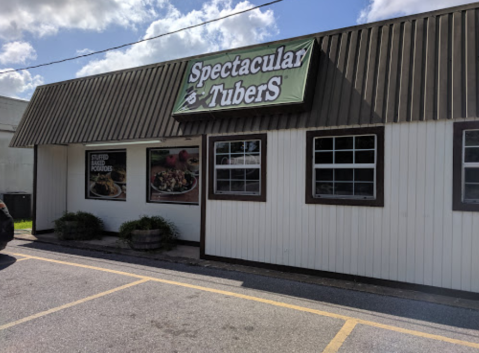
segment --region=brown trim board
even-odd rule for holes
[[[334,129],[310,131],[306,131],[306,177],[305,200],[305,204],[316,204],[339,205],[359,206],[384,207],[384,126],[376,127],[354,128],[342,129]],[[321,198],[313,197],[313,183],[312,179],[313,175],[313,142],[315,137],[330,137],[354,135],[365,135],[367,134],[373,134],[377,136],[377,153],[376,176],[376,199],[359,199],[337,198]]]
[[[275,271],[301,274],[348,281],[394,288],[421,292],[471,300],[479,300],[479,293],[470,292],[459,290],[443,288],[432,286],[415,284],[397,281],[380,279],[369,277],[345,274],[333,272],[309,269],[283,265],[279,265],[253,261],[238,259],[215,256],[208,255],[204,255],[202,259],[229,263],[267,269]]]
[[[477,129],[479,130],[479,121],[474,121],[470,122],[458,122],[454,123],[453,148],[453,203],[452,207],[454,211],[466,211],[479,212],[479,204],[465,203],[462,200],[462,162],[463,156],[462,152],[463,134],[464,130]]]
[[[200,230],[200,259],[204,258],[205,254],[206,218],[206,203],[207,185],[206,181],[207,177],[207,136],[202,134],[201,149],[201,191],[200,189],[201,194],[200,207],[201,211]]]
[[[213,200],[242,201],[266,202],[267,198],[267,152],[267,133],[261,134],[232,135],[224,136],[219,136],[209,137],[209,141],[208,145],[209,151],[208,150],[209,162],[208,169],[209,173],[208,182],[208,199]],[[214,143],[223,141],[227,142],[231,141],[250,140],[261,140],[261,186],[260,195],[245,195],[223,194],[214,194],[214,163],[215,159],[214,152]]]
[[[32,229],[32,235],[34,235],[38,234],[36,229],[37,227],[37,219],[36,221],[37,215],[37,181],[38,159],[38,145],[34,145],[34,160],[33,181],[33,202]]]

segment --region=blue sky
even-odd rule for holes
[[[473,2],[465,0],[283,0],[282,2],[197,29],[184,32],[117,51],[17,73],[0,75],[0,95],[29,99],[37,85],[67,80],[79,77],[209,52],[303,35],[394,17]],[[265,3],[271,0],[45,0],[17,0],[3,3],[0,15],[0,70],[30,66],[75,56],[81,53],[100,50],[177,29]]]

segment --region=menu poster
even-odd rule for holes
[[[155,148],[149,150],[149,168],[148,172],[149,178],[149,201],[162,203],[199,204],[200,161],[199,150],[198,146],[188,147],[166,148]]]
[[[127,176],[126,171],[126,150],[117,150],[113,151],[87,151],[87,158],[88,165],[87,172],[87,190],[86,194],[88,199],[117,200],[126,201],[126,195]]]

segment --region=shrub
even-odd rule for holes
[[[160,216],[142,216],[140,219],[131,221],[124,222],[120,227],[119,232],[119,236],[122,241],[126,242],[131,245],[132,239],[132,232],[135,230],[149,230],[160,229],[162,232],[162,248],[171,248],[175,243],[178,236],[178,231],[175,225],[171,222],[167,220]]]
[[[60,240],[82,240],[101,239],[102,233],[104,229],[103,221],[99,218],[90,213],[80,211],[76,213],[70,212],[63,213],[65,214],[54,222],[55,225],[54,230]]]

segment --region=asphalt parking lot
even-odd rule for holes
[[[15,240],[0,255],[0,352],[479,352],[479,311],[371,294],[243,273],[176,264],[82,250],[74,250],[52,245]]]

